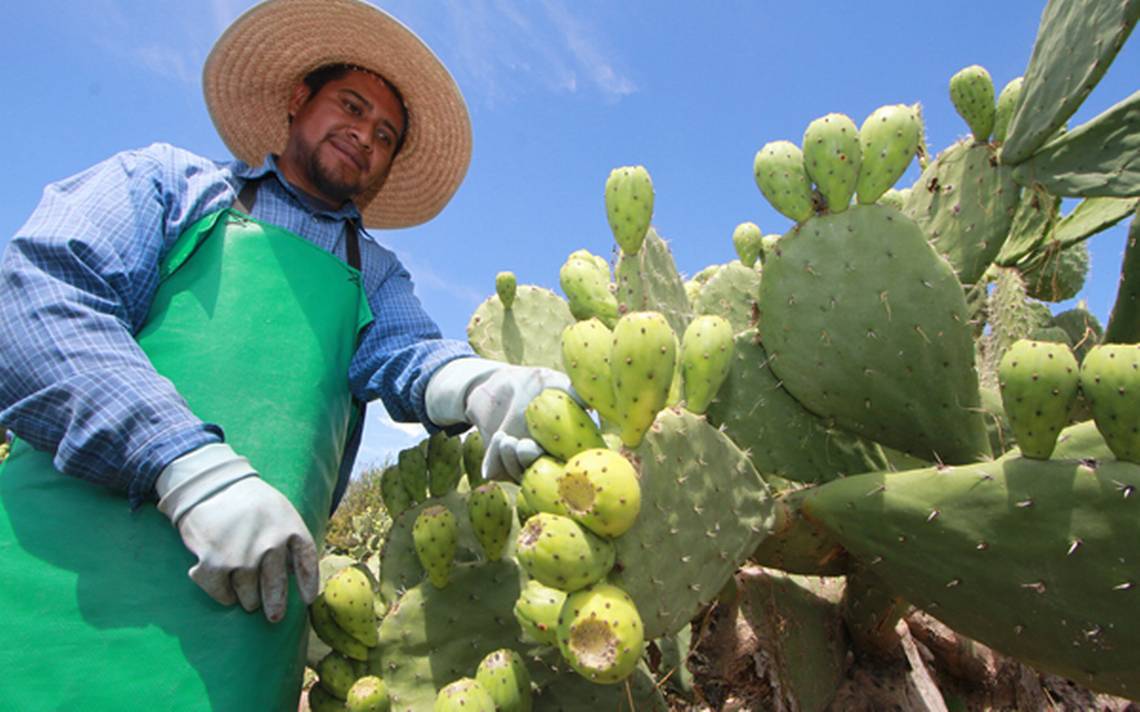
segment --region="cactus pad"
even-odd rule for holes
[[[728,263],[711,276],[702,288],[693,305],[697,315],[713,315],[722,317],[728,320],[734,333],[743,331],[755,325],[761,273],[756,269],[752,269],[736,263]]]
[[[760,292],[762,339],[770,357],[769,365],[795,399],[817,415],[835,419],[841,427],[929,461],[972,462],[989,453],[973,361],[974,349],[963,291],[946,263],[932,251],[918,225],[890,208],[875,205],[854,207],[843,214],[816,218],[782,238],[780,251],[766,264]]]
[[[563,329],[575,321],[565,300],[546,289],[530,285],[518,286],[518,294],[511,309],[505,310],[498,297],[491,297],[477,308],[467,326],[467,336],[472,347],[479,355],[489,359],[515,364],[560,369],[561,361],[560,337]]]

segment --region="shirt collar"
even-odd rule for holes
[[[292,185],[285,177],[278,166],[276,155],[268,154],[260,166],[255,167],[240,161],[235,162],[234,172],[236,176],[245,179],[258,179],[272,173],[290,196],[310,214],[324,216],[334,219],[351,221],[355,224],[360,234],[370,239],[375,239],[365,231],[360,212],[351,200],[338,209],[330,209],[318,204],[315,200]]]

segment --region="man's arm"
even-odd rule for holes
[[[176,457],[203,445],[221,441],[221,429],[196,418],[170,382],[158,374],[132,337],[142,326],[158,283],[158,267],[169,217],[185,209],[168,188],[163,166],[148,151],[122,153],[76,176],[47,187],[38,208],[9,244],[0,263],[0,303],[5,305],[0,327],[0,421],[36,448],[55,452],[55,466],[62,472],[128,492],[135,507],[152,493],[155,477]]]
[[[442,338],[439,328],[425,311],[414,293],[413,283],[408,272],[391,252],[380,248],[386,267],[383,276],[370,285],[368,297],[375,321],[367,327],[350,367],[350,383],[355,396],[365,402],[380,399],[393,419],[398,422],[418,422],[433,429],[424,401],[427,384],[439,368],[452,360],[476,355],[465,342]]]

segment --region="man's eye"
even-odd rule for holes
[[[346,100],[342,103],[347,111],[353,114],[360,114],[360,107],[352,101]]]

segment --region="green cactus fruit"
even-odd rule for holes
[[[681,358],[686,406],[691,412],[703,415],[727,376],[731,366],[734,349],[734,336],[732,327],[726,319],[718,316],[699,316],[692,321],[686,330],[681,342]]]
[[[399,467],[394,465],[384,469],[380,476],[380,487],[382,501],[391,518],[395,519],[398,515],[412,506],[412,500],[402,481]]]
[[[496,705],[489,693],[472,678],[462,678],[447,685],[439,692],[433,708],[433,712],[495,712]]]
[[[626,679],[635,669],[645,647],[644,630],[637,608],[628,594],[616,586],[606,583],[601,583],[568,595],[560,614],[557,635],[560,652],[575,671],[592,682],[600,684],[614,684]]]
[[[855,192],[862,162],[862,153],[858,128],[847,115],[831,113],[812,121],[804,132],[803,143],[804,167],[809,177],[815,182],[831,213],[839,213],[847,209]]]
[[[309,709],[313,712],[346,712],[345,702],[337,698],[322,686],[318,684],[309,689],[308,697]]]
[[[800,148],[790,141],[783,140],[768,143],[757,152],[754,161],[754,174],[757,185],[764,196],[778,212],[799,223],[805,221],[814,214],[814,199],[810,181],[804,167],[804,155]]]
[[[473,489],[483,482],[482,465],[485,454],[485,444],[481,434],[477,429],[473,429],[463,438],[462,451],[463,466],[467,476],[468,485]]]
[[[618,315],[618,303],[612,283],[610,267],[604,258],[592,254],[585,250],[578,250],[571,254],[560,270],[560,285],[568,299],[570,311],[577,320],[597,318],[609,326],[616,322]]]
[[[1081,367],[1080,376],[1081,391],[1089,402],[1096,427],[1118,460],[1140,463],[1140,344],[1104,344],[1092,347],[1087,353]]]
[[[481,485],[471,492],[467,504],[470,521],[476,537],[483,548],[488,560],[495,561],[501,557],[506,546],[512,524],[512,507],[508,496],[498,482],[489,482]]]
[[[597,535],[613,538],[623,535],[635,522],[641,507],[641,498],[638,474],[631,463],[619,453],[604,448],[587,450],[568,460],[558,483],[560,498],[567,508],[570,517]]]
[[[580,397],[605,420],[614,421],[618,418],[611,378],[610,354],[612,343],[612,331],[598,319],[588,319],[568,326],[562,333],[561,342],[563,368],[570,378],[573,387]]]
[[[1067,423],[1069,413],[1076,398],[1079,384],[1079,366],[1069,347],[1063,344],[1023,339],[1014,343],[1001,360],[998,373],[1003,405],[1018,443],[1024,456],[1036,459],[1048,459],[1054,449],[1059,433]]]
[[[736,252],[742,264],[747,267],[753,267],[760,255],[761,249],[762,234],[759,226],[752,222],[743,222],[736,226],[732,235],[732,241]]]
[[[514,303],[517,292],[517,279],[514,273],[509,271],[502,271],[497,274],[495,281],[496,292],[502,304],[503,308],[507,310],[511,309]]]
[[[335,651],[355,660],[365,661],[368,657],[368,647],[342,628],[337,624],[325,599],[325,594],[321,593],[309,607],[309,615],[312,628],[318,637]]]
[[[349,691],[357,677],[353,666],[348,658],[334,651],[325,656],[317,665],[316,669],[320,686],[339,699],[345,700]]]
[[[323,595],[333,618],[339,626],[365,645],[371,647],[377,645],[377,622],[374,607],[374,593],[368,576],[356,566],[349,566],[340,570],[326,582]]]
[[[450,436],[445,431],[437,431],[429,437],[426,461],[429,474],[429,490],[432,497],[442,497],[455,488],[462,475],[462,443],[458,437]]]
[[[781,235],[777,234],[770,234],[763,237],[761,243],[761,257],[762,261],[767,260],[770,255],[775,254],[778,248],[778,245]]]
[[[605,203],[608,221],[616,241],[623,253],[631,256],[638,254],[650,225],[654,204],[654,192],[650,175],[644,166],[628,166],[617,168],[610,172],[605,185]]]
[[[614,328],[610,358],[612,380],[622,441],[627,447],[636,447],[660,410],[667,402],[676,364],[677,337],[664,317],[656,312],[633,312],[622,317]]]
[[[414,504],[419,504],[427,498],[428,480],[427,460],[425,451],[416,446],[400,451],[397,457],[397,467],[399,471],[399,479]]]
[[[972,65],[961,70],[952,77],[949,84],[951,100],[956,110],[969,126],[977,142],[987,142],[994,128],[996,112],[993,81],[987,70],[978,65]]]
[[[522,628],[532,639],[539,643],[553,646],[557,644],[557,631],[558,617],[567,596],[566,592],[545,585],[531,578],[525,584],[514,606],[515,617]]]
[[[859,204],[878,203],[906,171],[918,150],[922,129],[913,106],[899,104],[879,107],[865,119],[859,131],[859,138],[862,154],[862,162],[856,187]]]
[[[455,517],[446,507],[438,505],[426,508],[418,515],[413,526],[413,540],[418,557],[432,584],[438,588],[447,587],[457,548],[458,529]]]
[[[346,699],[346,712],[389,712],[391,705],[386,683],[379,677],[374,675],[366,675],[358,679],[349,690]]]
[[[1003,143],[1007,137],[1008,129],[1019,99],[1024,81],[1024,77],[1017,77],[1006,84],[998,96],[994,128],[994,140],[998,143]]]
[[[899,211],[904,210],[906,199],[906,195],[903,191],[892,188],[886,191],[876,202],[880,205],[887,206]]]
[[[479,663],[475,680],[489,693],[495,704],[497,712],[530,712],[533,708],[530,676],[522,657],[515,651],[504,647],[489,654]]]
[[[550,456],[543,455],[536,460],[524,471],[520,484],[520,493],[526,498],[526,503],[535,513],[542,512],[565,515],[568,511],[559,491],[558,483],[564,473],[564,465]],[[525,522],[521,515],[520,522]]]
[[[592,533],[569,517],[540,512],[528,519],[518,536],[516,557],[529,576],[546,585],[568,592],[577,590],[596,582],[605,576],[614,565],[614,550],[611,542]]]
[[[549,388],[544,390],[526,406],[525,418],[529,434],[543,449],[558,459],[565,460],[586,449],[605,446],[596,424],[579,404],[564,390]]]

